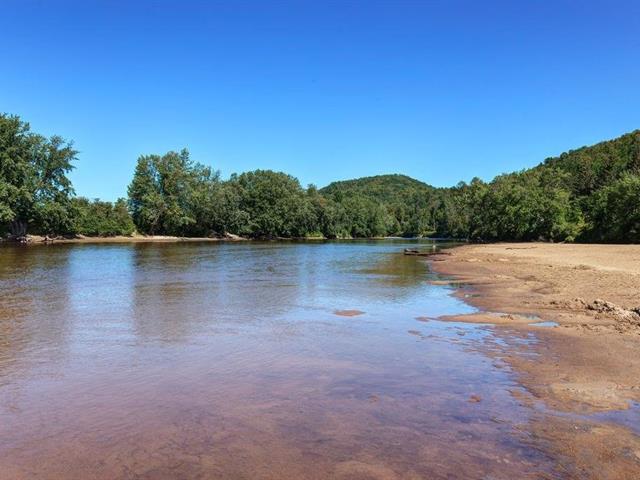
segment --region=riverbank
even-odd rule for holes
[[[103,237],[78,235],[67,237],[59,236],[53,237],[37,235],[27,235],[26,237],[16,238],[0,237],[0,243],[11,244],[37,245],[46,244],[73,244],[96,243],[102,244],[107,243],[147,243],[198,242],[225,242],[248,241],[256,240],[261,241],[281,241],[285,242],[298,241],[316,241],[339,240],[369,241],[376,240],[405,240],[401,237],[378,237],[356,238],[349,237],[339,238],[328,238],[319,236],[297,237],[262,237],[254,238],[244,237],[233,234],[228,234],[218,237],[184,237],[161,235],[146,235],[134,234],[130,236],[109,236]]]
[[[136,234],[129,236],[111,236],[107,237],[87,236],[79,235],[71,237],[51,237],[35,235],[28,235],[22,239],[18,240],[12,239],[0,239],[0,243],[19,243],[28,245],[49,244],[55,243],[56,244],[79,244],[130,243],[137,243],[154,242],[158,243],[189,242],[202,242],[245,241],[249,239],[240,236],[229,234],[223,237],[183,237],[160,235],[141,235]]]
[[[520,244],[466,245],[448,251],[449,255],[433,258],[432,268],[457,288],[455,294],[479,309],[479,313],[445,318],[451,320],[494,324],[524,340],[520,345],[512,344],[496,353],[512,369],[531,396],[524,401],[568,414],[535,420],[530,427],[533,436],[551,443],[556,451],[567,457],[583,478],[640,478],[640,440],[637,424],[635,433],[615,419],[636,418],[640,398],[640,245],[589,245],[532,243]],[[536,341],[531,341],[531,333],[535,334]]]

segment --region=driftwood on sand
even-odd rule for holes
[[[450,253],[448,252],[437,251],[427,252],[422,252],[417,249],[405,248],[403,252],[405,256],[406,255],[418,256],[422,256],[445,255],[450,255]]]

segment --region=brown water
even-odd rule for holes
[[[0,479],[412,479],[467,478],[490,479],[537,478],[553,473],[553,460],[527,435],[525,425],[532,413],[509,393],[519,388],[509,370],[484,353],[498,340],[489,327],[426,320],[440,315],[470,311],[469,307],[449,295],[447,288],[428,284],[428,266],[423,258],[402,256],[401,249],[416,243],[386,241],[331,243],[64,245],[0,248]]]

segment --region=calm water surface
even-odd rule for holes
[[[511,373],[483,353],[496,340],[489,327],[425,320],[439,315],[472,311],[470,307],[449,295],[446,287],[429,285],[428,265],[423,258],[402,256],[401,249],[416,242],[381,242],[197,244],[64,245],[0,248],[0,479],[414,479],[465,478],[492,479],[539,478],[551,469],[551,460],[527,437],[525,425],[531,413],[508,392],[518,388]],[[341,310],[360,310],[364,314],[348,317],[335,314]]]

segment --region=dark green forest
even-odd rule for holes
[[[436,188],[404,175],[382,175],[332,183],[321,190],[312,185],[303,187],[296,178],[281,172],[259,170],[232,175],[226,180],[215,170],[191,159],[188,150],[140,156],[128,187],[128,198],[110,202],[76,196],[67,174],[76,166],[77,154],[72,143],[58,136],[48,138],[31,131],[28,123],[13,115],[0,114],[0,230],[6,236],[19,239],[28,233],[55,236],[105,236],[138,234],[195,237],[222,237],[230,234],[253,238],[364,238],[390,236],[432,236],[483,241],[524,240],[640,243],[640,130],[588,147],[579,148],[545,160],[534,168],[501,175],[488,182],[477,179],[448,188]]]

